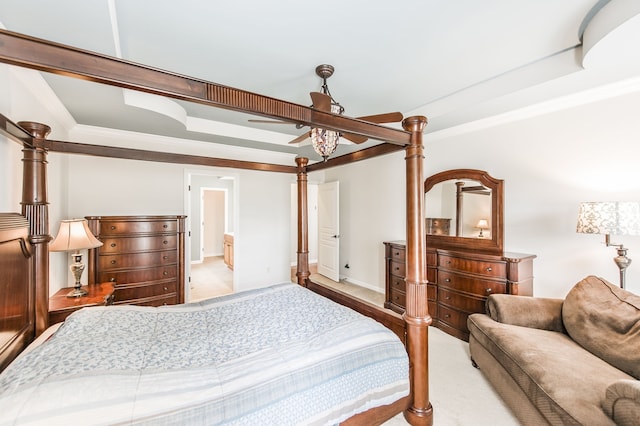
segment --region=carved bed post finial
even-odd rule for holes
[[[308,219],[307,196],[307,174],[306,167],[308,163],[308,158],[298,156],[295,160],[297,165],[297,182],[298,212],[297,269],[296,275],[298,284],[306,287],[308,277],[310,276],[308,258]]]
[[[49,256],[48,243],[52,238],[49,232],[47,188],[47,152],[40,144],[34,143],[32,147],[25,143],[23,150],[23,176],[22,215],[26,217],[30,224],[29,235],[29,240],[33,247],[34,261],[33,275],[35,283],[35,337],[41,334],[48,326],[49,272]],[[22,121],[17,124],[30,133],[36,143],[39,140],[44,140],[51,130],[49,126],[39,123]]]
[[[422,133],[427,123],[426,116],[413,116],[405,119],[402,124],[405,130],[412,132],[411,141],[406,148],[406,218],[406,310],[404,315],[407,331],[407,349],[410,360],[411,403],[404,416],[411,425],[433,425],[433,410],[429,400],[428,351],[428,328],[432,321],[428,311],[427,298],[426,249],[423,179],[424,150],[422,140]]]

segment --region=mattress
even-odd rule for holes
[[[397,336],[377,322],[295,284],[281,284],[189,304],[160,307],[117,306],[84,308],[72,314],[48,340],[16,359],[0,376],[0,424],[158,424],[311,425],[336,424],[360,412],[396,401],[409,393],[408,356]]]

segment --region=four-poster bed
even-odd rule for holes
[[[76,154],[262,170],[298,174],[298,257],[297,280],[299,284],[375,319],[394,331],[406,345],[409,362],[410,395],[360,413],[346,420],[344,424],[379,424],[402,410],[410,424],[430,425],[433,419],[428,386],[428,326],[432,322],[427,307],[427,295],[423,187],[423,156],[422,133],[427,121],[425,117],[410,117],[403,121],[402,131],[231,88],[151,68],[6,31],[0,29],[0,61],[11,64],[75,77],[174,98],[302,124],[363,135],[386,143],[321,163],[309,165],[307,158],[298,158],[296,167],[223,159],[125,149],[48,140],[49,127],[37,123],[21,122],[18,127],[4,116],[0,128],[3,133],[23,145],[24,156],[22,214],[29,222],[28,240],[31,248],[30,268],[33,272],[33,289],[28,321],[34,338],[47,328],[49,225],[46,186],[46,156],[49,151]],[[385,309],[358,301],[314,283],[309,278],[306,197],[307,172],[385,154],[404,148],[406,165],[407,237],[406,272],[407,308],[403,317]],[[12,342],[11,359],[18,351]]]

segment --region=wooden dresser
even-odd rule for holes
[[[114,286],[113,304],[130,304],[152,306],[176,304],[184,302],[185,247],[184,234],[186,216],[88,216],[87,218],[90,228],[96,237],[103,242],[103,246],[89,251],[88,268],[89,284],[112,282]]]
[[[536,256],[531,254],[505,253],[501,255],[480,253],[476,251],[451,250],[427,248],[428,308],[433,320],[433,325],[454,336],[467,341],[469,334],[466,323],[469,314],[477,312],[485,313],[485,302],[488,295],[498,293],[532,296],[533,292],[533,260]],[[401,313],[405,310],[405,245],[403,241],[385,242],[385,278],[386,284],[385,307]]]

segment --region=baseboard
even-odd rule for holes
[[[381,289],[377,287],[371,285],[365,282],[359,281],[346,276],[341,276],[340,278],[341,280],[370,290],[374,291],[378,293],[384,294],[384,289]]]

